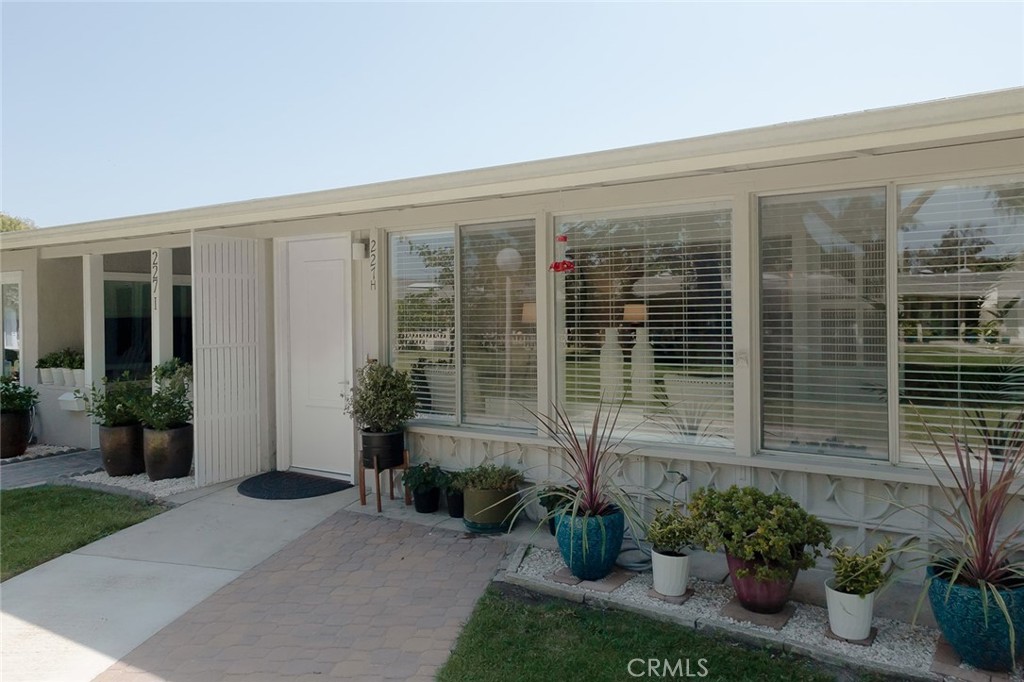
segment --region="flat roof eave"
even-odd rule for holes
[[[1000,91],[841,115],[598,152],[328,190],[236,202],[4,234],[0,240],[2,251],[158,235],[334,215],[343,215],[553,191],[580,187],[618,184],[663,178],[705,175],[804,162],[916,150],[983,140],[1024,137],[1024,87]]]

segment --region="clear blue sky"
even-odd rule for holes
[[[620,147],[1024,85],[1024,7],[1023,3],[805,4],[517,4],[3,3],[2,210],[47,226],[330,188]]]

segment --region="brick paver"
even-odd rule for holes
[[[87,450],[4,464],[0,472],[0,490],[42,485],[59,476],[79,474],[98,470],[102,468],[102,458],[98,450]]]
[[[506,547],[499,541],[360,514],[341,511],[190,610],[95,679],[101,682],[252,680],[430,680],[446,659],[462,626],[497,569]]]

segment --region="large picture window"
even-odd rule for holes
[[[535,231],[533,220],[503,223],[465,226],[460,229],[459,267],[463,421],[470,423],[521,427],[530,421],[529,410],[535,410],[537,379]]]
[[[872,458],[888,458],[888,433],[886,391],[885,239],[886,199],[885,189],[864,190],[761,198],[760,205],[762,442],[765,449]]]
[[[455,316],[455,280],[454,231],[445,231],[392,234],[389,241],[389,278],[390,356],[393,366],[410,373],[419,401],[421,416],[452,418],[456,415]]]
[[[728,446],[733,442],[730,221],[730,210],[719,205],[655,212],[630,212],[592,216],[568,216],[557,219],[555,232],[565,238],[565,255],[575,266],[573,271],[557,275],[557,319],[561,365],[559,394],[568,411],[589,414],[598,398],[623,404],[621,424],[639,436],[667,438],[673,441]]]
[[[1019,431],[1014,433],[1006,414],[1024,402],[1024,182],[997,181],[900,187],[899,192],[899,355],[901,371],[901,453],[904,460],[915,461],[922,441],[926,441],[925,422],[939,438],[947,438],[953,429],[979,449],[984,438],[995,455],[1001,454],[1011,438],[1020,438]]]

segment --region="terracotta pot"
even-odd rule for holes
[[[140,424],[110,427],[99,426],[99,438],[100,448],[104,469],[108,475],[112,477],[134,475],[144,473],[146,468],[143,453],[143,430]]]
[[[7,458],[18,457],[24,454],[29,442],[31,431],[31,419],[29,411],[10,411],[0,413],[0,458]]]
[[[143,430],[143,447],[146,472],[151,481],[189,476],[193,457],[193,426],[189,424],[178,428],[160,431],[147,428]]]
[[[741,605],[752,612],[769,614],[781,612],[790,596],[798,569],[794,569],[789,577],[780,580],[764,581],[758,580],[754,577],[753,572],[759,564],[739,559],[727,554],[727,560],[732,584]],[[739,569],[749,569],[751,573],[741,578],[736,576]]]

